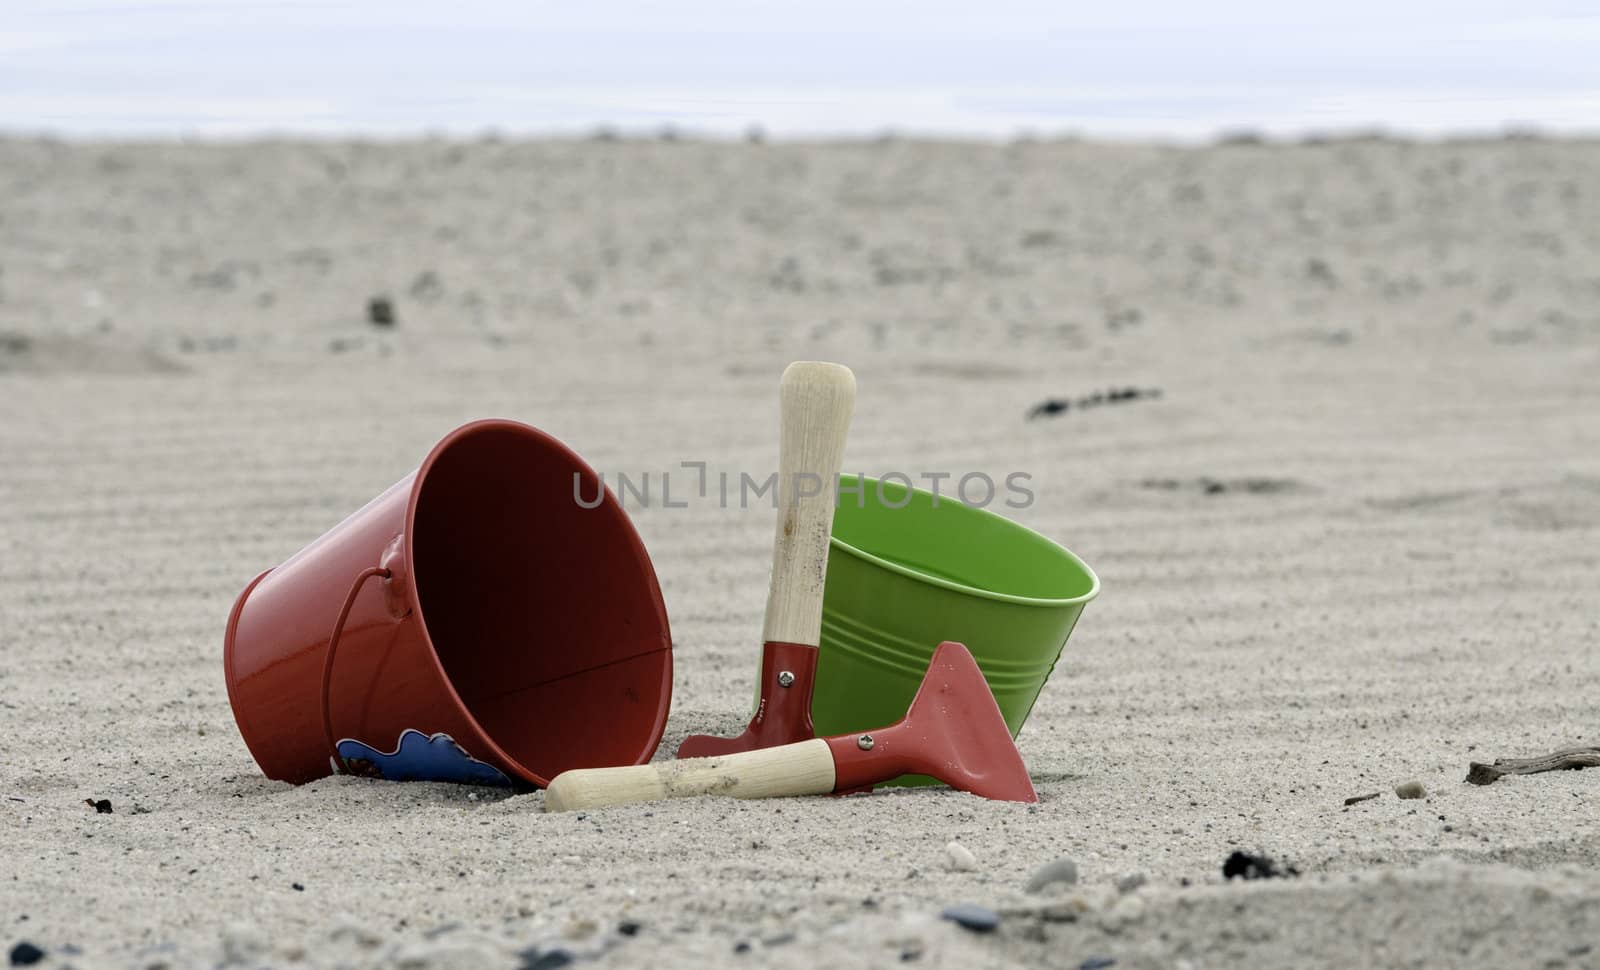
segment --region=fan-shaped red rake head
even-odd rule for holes
[[[865,734],[826,738],[835,762],[835,792],[866,788],[908,773],[929,775],[953,787],[990,799],[1036,803],[1038,799],[1022,757],[982,673],[966,646],[947,640],[935,649],[928,669],[904,719],[889,727]]]

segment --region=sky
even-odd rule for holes
[[[585,133],[600,128],[737,137],[754,126],[777,138],[910,134],[1005,138],[1021,133],[1194,140],[1244,128],[1282,136],[1375,127],[1421,135],[1504,131],[1508,127],[1600,132],[1600,1],[1356,0],[1313,5],[1255,0],[1099,0],[918,0],[681,0],[671,3],[616,0],[387,0],[0,0],[0,130],[85,136],[238,137],[271,133],[375,136]]]

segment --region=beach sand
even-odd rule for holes
[[[1077,143],[768,145],[627,141],[106,145],[0,140],[0,944],[35,943],[55,966],[558,966],[563,951],[585,966],[1320,966],[1600,967],[1600,769],[1464,784],[1469,762],[1600,743],[1600,143],[1524,139],[1430,144],[1368,137],[1304,145],[1122,146]],[[673,471],[684,460],[764,474],[776,465],[777,377],[793,358],[847,362],[860,383],[846,470],[1030,473],[1036,502],[1009,515],[1081,554],[1103,580],[1019,740],[1042,800],[1028,807],[938,789],[761,802],[703,799],[547,816],[539,794],[335,778],[297,788],[263,778],[235,729],[222,678],[222,628],[239,589],[407,473],[454,425],[487,415],[521,419],[559,436],[605,474]],[[747,714],[770,564],[771,508],[633,509],[660,578],[674,634],[677,683],[662,758],[689,732],[733,733]],[[1221,875],[1232,851],[1267,853],[1301,875],[1246,884]],[[1080,883],[1030,895],[1029,874],[1060,856],[1077,862]],[[999,930],[977,935],[938,917],[957,902],[1000,911]],[[1129,386],[1161,394],[1088,407],[1080,400]],[[394,327],[366,321],[374,296],[393,300]],[[971,871],[948,866],[951,840],[977,857]],[[1027,419],[1048,398],[1074,401],[1065,414]],[[1393,786],[1413,779],[1428,797],[1401,801]]]

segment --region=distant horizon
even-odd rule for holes
[[[956,140],[1079,137],[1095,140],[1204,142],[1244,129],[1277,139],[1378,129],[1402,138],[1487,137],[1510,129],[1590,136],[1600,126],[1600,10],[1575,0],[1410,0],[1348,0],[1337,9],[1283,9],[1264,0],[1214,0],[1202,9],[1172,0],[1124,0],[1113,8],[1031,0],[990,0],[979,8],[949,0],[813,1],[803,7],[766,0],[685,0],[667,9],[625,0],[591,0],[581,5],[495,0],[456,0],[446,8],[418,0],[12,0],[0,30],[0,132],[92,139],[361,138],[579,137],[607,127],[634,137],[670,128],[694,138],[740,138],[753,127],[775,140],[836,140],[894,134]]]
[[[1512,123],[1499,128],[1419,131],[1373,125],[1298,131],[1272,131],[1246,126],[1227,126],[1208,133],[1181,134],[1097,132],[1066,129],[984,133],[928,131],[890,128],[853,132],[818,132],[790,135],[756,126],[741,132],[703,131],[669,125],[651,129],[629,129],[604,123],[582,128],[553,130],[489,128],[475,131],[409,130],[305,130],[283,129],[200,131],[69,131],[9,126],[0,121],[0,141],[38,141],[90,145],[159,145],[168,144],[337,143],[408,144],[434,142],[464,144],[564,142],[626,143],[675,142],[694,144],[848,145],[890,141],[935,144],[1002,145],[1020,143],[1076,143],[1113,146],[1190,147],[1257,144],[1272,147],[1365,141],[1425,144],[1495,141],[1600,141],[1600,124],[1583,128],[1553,128]]]

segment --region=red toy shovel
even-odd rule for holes
[[[545,791],[546,811],[566,811],[662,799],[714,794],[745,798],[806,795],[857,790],[909,773],[930,775],[956,788],[991,799],[1027,802],[1038,800],[1025,766],[980,669],[964,645],[948,641],[940,644],[905,717],[895,725],[865,734],[816,739],[718,757],[686,759],[639,766],[570,770],[556,777]]]
[[[763,632],[763,654],[758,706],[745,732],[732,738],[693,734],[682,742],[677,753],[681,759],[729,754],[812,738],[811,702],[821,625],[823,595],[838,477],[854,401],[855,381],[852,372],[842,365],[820,362],[794,362],[784,371],[780,385],[780,463],[776,498],[778,511],[773,564]]]

